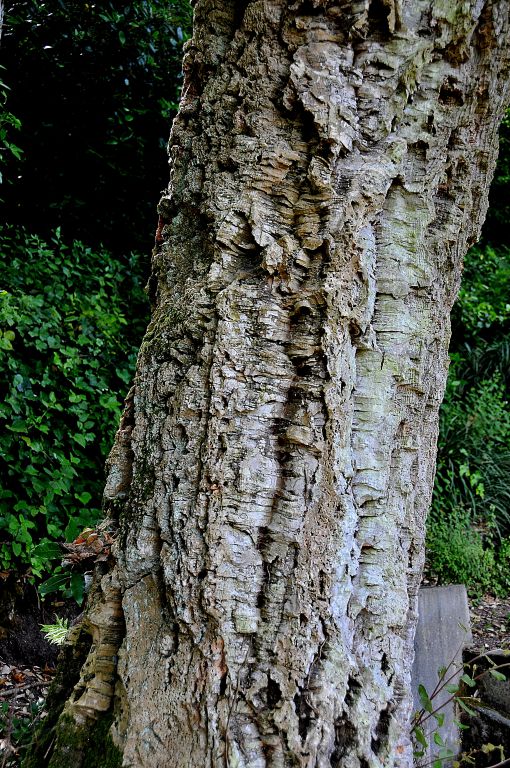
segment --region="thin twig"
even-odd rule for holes
[[[508,758],[490,767],[491,768],[503,768],[503,766],[507,766],[510,765],[510,758]]]
[[[452,760],[452,756],[447,756],[445,757],[435,757],[427,763],[420,763],[418,768],[427,768],[438,761]],[[479,749],[470,751],[469,753],[464,752],[459,755],[459,760],[463,760],[464,757],[469,757],[476,756],[476,753],[482,751]],[[493,765],[488,768],[503,768],[503,766],[510,765],[510,757],[501,762]]]
[[[446,700],[435,708],[432,712],[428,713],[426,717],[421,717],[413,727],[413,729],[417,727],[422,727],[424,723],[453,700],[458,699],[462,700],[466,698],[473,698],[468,696],[459,696],[457,691]],[[487,669],[482,671],[473,678],[474,682],[480,680],[485,674],[489,674],[491,670]],[[497,670],[501,669],[501,668],[510,666],[510,662],[497,666]],[[422,715],[426,711],[422,710]],[[472,707],[476,706],[474,703]]]
[[[468,662],[462,662],[457,664],[454,672],[450,677],[446,678],[446,672],[452,665],[457,655],[457,652],[446,669],[444,674],[429,697],[430,700],[444,690],[448,684],[452,681],[461,670],[471,666],[476,662],[482,659],[486,659],[492,654],[496,653],[498,649],[492,649],[476,656]],[[418,713],[418,717],[413,722],[412,730],[420,726],[434,714],[456,697],[458,693],[454,693],[450,698],[424,718],[426,711],[423,707]],[[472,679],[477,680],[490,671],[489,669],[482,671]],[[510,666],[510,662],[492,667],[498,669],[503,667]]]
[[[0,699],[5,698],[9,698],[18,694],[26,690],[31,688],[49,686],[51,683],[51,681],[35,681],[30,683],[22,684],[18,685],[0,692]]]
[[[462,660],[462,652],[464,645],[464,640],[463,640],[456,652],[445,669],[443,675],[438,680],[438,682],[429,697],[431,699],[452,679],[454,678],[458,671],[464,667]],[[453,665],[455,665],[456,669],[452,676],[447,681],[445,679],[448,672]],[[456,660],[460,657],[460,662]]]
[[[53,737],[44,756],[44,760],[45,762],[47,758],[55,743],[56,737]]]

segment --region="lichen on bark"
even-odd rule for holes
[[[446,376],[450,310],[458,289],[463,254],[479,233],[496,156],[498,123],[507,99],[508,2],[394,0],[349,2],[264,0],[196,0],[194,34],[185,54],[183,99],[170,138],[171,182],[158,207],[163,226],[154,253],[150,291],[155,311],[139,356],[128,436],[121,429],[113,455],[108,497],[113,505],[117,486],[124,495],[114,572],[105,577],[103,595],[113,616],[121,604],[126,633],[117,626],[118,660],[115,689],[106,691],[115,710],[110,733],[126,767],[208,766],[385,768],[411,766],[409,685],[417,591],[423,566],[424,526],[433,480],[438,413]],[[71,701],[65,712],[94,718],[94,705],[76,709]],[[94,702],[94,684],[86,683],[81,702]],[[129,455],[129,471],[115,470],[117,454],[121,466]]]

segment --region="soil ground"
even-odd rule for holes
[[[44,703],[49,686],[54,676],[59,650],[57,646],[48,642],[41,630],[41,624],[54,624],[57,616],[64,618],[71,624],[81,612],[74,601],[65,601],[58,597],[40,599],[34,586],[26,581],[14,578],[12,574],[0,574],[0,768],[17,768],[34,727],[44,715]]]
[[[34,586],[17,582],[2,581],[0,576],[0,768],[17,768],[31,733],[36,724],[44,715],[44,700],[55,671],[59,647],[48,643],[40,629],[40,624],[54,624],[56,616],[67,618],[71,625],[81,611],[74,602],[57,599],[40,601]],[[495,648],[510,648],[510,599],[499,599],[488,595],[478,601],[470,601],[473,639],[472,645],[482,653]]]

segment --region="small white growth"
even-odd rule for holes
[[[161,642],[160,651],[162,656],[167,657],[171,656],[175,649],[175,637],[172,635],[167,635],[162,638]]]
[[[164,666],[164,677],[167,684],[170,682],[171,673],[174,661],[172,657],[174,653],[176,644],[175,635],[166,635],[161,639],[160,652],[165,659]]]

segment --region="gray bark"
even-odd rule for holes
[[[463,255],[479,234],[496,155],[497,129],[508,96],[508,0],[354,0],[350,2],[271,0],[197,0],[194,32],[185,54],[185,92],[170,138],[171,182],[159,205],[160,223],[150,283],[154,314],[141,348],[135,385],[110,459],[106,498],[111,517],[120,516],[115,569],[106,575],[87,619],[95,640],[81,680],[67,704],[65,716],[83,724],[114,708],[111,735],[126,768],[209,767],[282,768],[293,767],[387,768],[411,765],[409,688],[417,594],[424,558],[424,527],[433,481],[438,415],[448,366],[449,314],[458,289]],[[58,745],[50,765],[58,765]]]

